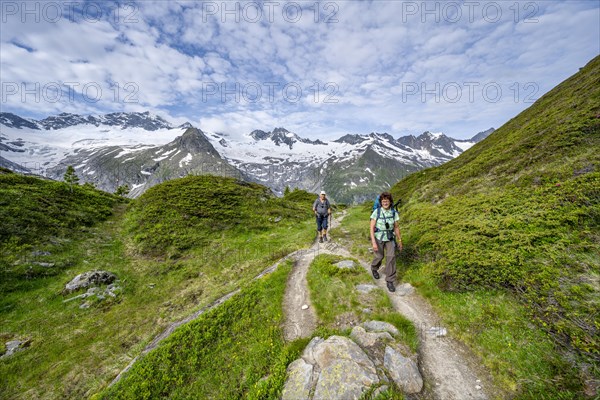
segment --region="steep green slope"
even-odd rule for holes
[[[600,57],[596,57],[576,74],[539,99],[536,103],[459,157],[441,166],[415,173],[393,186],[392,193],[404,200],[401,222],[408,250],[415,253],[424,270],[433,275],[441,289],[467,291],[485,288],[508,290],[522,300],[541,327],[554,337],[559,347],[579,356],[579,360],[592,366],[600,361],[600,215]]]

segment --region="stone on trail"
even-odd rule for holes
[[[343,260],[333,265],[340,269],[352,269],[356,266],[355,265],[354,261],[350,260]]]
[[[343,358],[341,359],[336,359],[325,367],[321,372],[314,393],[314,399],[358,399],[372,386],[379,383],[379,378],[375,372],[363,367],[358,363],[352,360]]]
[[[356,285],[356,290],[362,293],[368,294],[369,293],[373,290],[379,288],[375,285],[371,284],[360,284]]]
[[[396,289],[396,293],[400,296],[404,296],[412,294],[415,290],[413,286],[409,283],[403,283],[403,284],[397,287]]]
[[[364,328],[360,326],[355,326],[350,334],[350,338],[362,348],[371,348],[375,347],[379,343],[385,343],[393,341],[393,337],[387,332],[367,332]]]
[[[393,325],[387,322],[379,321],[367,321],[362,324],[366,331],[371,332],[387,332],[396,337],[399,333],[398,329]]]
[[[385,350],[384,361],[384,366],[394,381],[401,390],[408,394],[417,393],[421,391],[423,387],[423,380],[421,375],[415,362],[408,358],[404,357],[401,353],[389,346],[387,346]]]

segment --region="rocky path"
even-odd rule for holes
[[[448,400],[486,399],[502,397],[494,387],[490,374],[479,362],[473,353],[463,344],[452,337],[452,333],[440,326],[440,319],[430,305],[408,284],[399,285],[395,293],[388,292],[383,278],[374,282],[388,294],[395,309],[411,321],[419,331],[420,339],[419,353],[421,369],[430,392],[435,399]],[[307,271],[312,259],[319,254],[327,253],[356,258],[336,240],[334,235],[334,240],[323,244],[316,243],[309,249],[296,254],[296,263],[289,279],[284,302],[284,312],[286,317],[285,332],[286,341],[302,337],[309,337],[316,326],[316,317],[310,302],[310,297],[306,280]],[[344,215],[342,214],[331,223],[334,233]],[[370,272],[370,264],[363,260],[359,260],[362,266]]]

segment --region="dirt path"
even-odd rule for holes
[[[419,331],[420,337],[419,353],[421,369],[430,392],[435,399],[448,400],[483,399],[500,398],[499,391],[495,389],[488,371],[481,365],[473,353],[463,344],[452,337],[452,332],[448,332],[446,336],[436,336],[430,328],[440,326],[440,319],[426,300],[425,300],[408,285],[406,294],[401,289],[394,293],[387,292],[384,279],[372,280],[388,294],[395,309],[411,321]],[[289,279],[284,302],[284,312],[286,317],[285,334],[286,340],[310,336],[316,327],[317,319],[311,304],[306,279],[307,268],[316,255],[326,253],[356,258],[335,239],[335,230],[344,216],[343,212],[331,223],[334,230],[334,240],[323,244],[316,243],[308,250],[297,252],[294,269]],[[370,272],[370,264],[363,260],[359,260],[362,266]],[[302,309],[302,305],[308,305],[307,309]]]

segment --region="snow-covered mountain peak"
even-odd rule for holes
[[[0,112],[0,124],[1,124],[7,127],[19,129],[28,128],[28,129],[39,130],[40,128],[39,124],[35,120],[26,119],[14,114],[5,112]]]
[[[255,141],[271,140],[276,146],[287,146],[291,151],[296,143],[303,143],[317,145],[325,145],[327,144],[319,140],[312,140],[303,138],[296,134],[282,127],[274,128],[271,132],[266,132],[262,130],[254,130],[248,135]]]
[[[149,131],[155,131],[161,129],[172,129],[176,127],[161,117],[147,111],[145,112],[119,112],[102,115],[81,115],[69,113],[61,113],[38,121],[25,119],[14,114],[10,113],[0,113],[0,124],[12,128],[20,129],[25,128],[39,130],[58,130],[65,129],[70,127],[84,125],[117,127],[121,129],[140,128]],[[192,127],[191,126],[180,126],[184,128]]]

